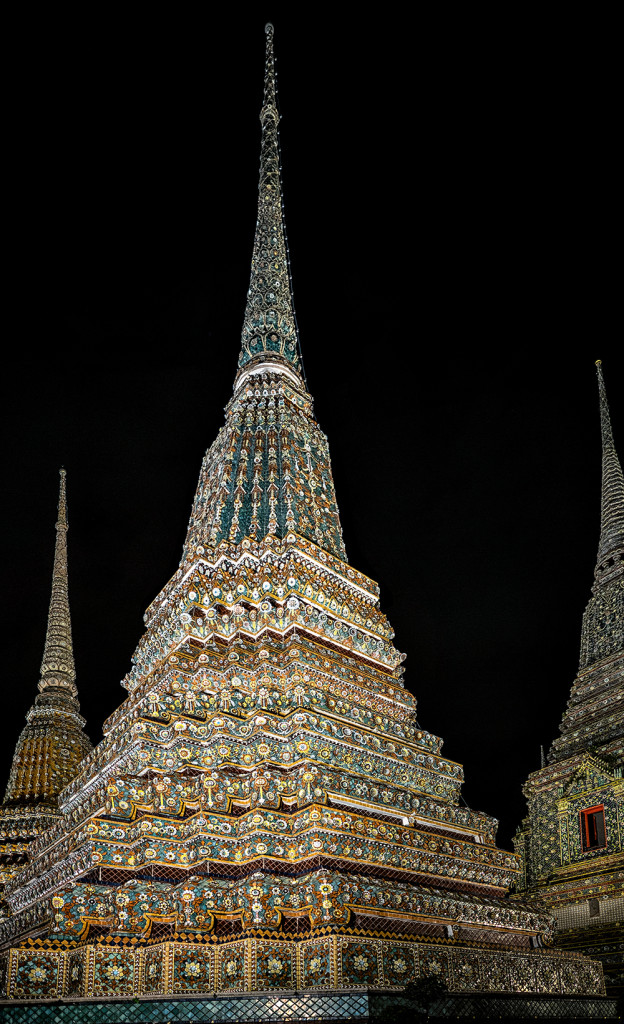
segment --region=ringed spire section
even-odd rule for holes
[[[233,395],[225,411],[225,424],[204,458],[182,557],[181,568],[225,545],[273,543],[299,537],[344,562],[346,557],[327,441],[314,416],[313,402],[305,384],[293,302],[281,193],[275,65],[273,47],[273,26],[267,23],[264,97],[260,118],[262,126],[258,212],[239,364]]]
[[[614,574],[624,575],[624,478],[620,461],[615,447],[602,368],[602,360],[596,362],[599,389],[602,445],[601,529],[596,570],[597,581],[606,576],[612,578]]]
[[[58,687],[70,691],[73,697],[77,694],[68,591],[67,538],[68,526],[66,492],[66,471],[61,467],[55,550],[52,583],[52,588],[43,658],[41,668],[41,676],[38,686],[41,693],[50,687]]]
[[[0,806],[0,836],[3,846],[0,868],[0,893],[26,865],[31,852],[30,844],[60,820],[58,797],[62,789],[75,778],[81,762],[91,749],[91,744],[83,729],[86,720],[81,716],[77,696],[68,593],[66,473],[63,468],[60,472],[60,486],[51,597],[38,693],[26,716],[26,723],[17,741],[4,800]],[[2,901],[0,896],[0,920],[2,916]]]
[[[622,680],[624,673],[624,481],[620,462],[615,448],[602,370],[600,360],[597,365],[600,406],[602,446],[601,527],[594,585],[583,618],[579,669],[560,728],[561,734],[552,745],[548,761],[565,759],[582,751],[592,750],[619,763],[624,755],[624,712],[621,699]]]
[[[278,369],[292,378],[295,384],[302,384],[303,368],[293,301],[287,243],[284,221],[280,166],[277,94],[273,40],[274,32],[273,25],[269,23],[265,26],[266,50],[263,106],[260,113],[262,132],[257,217],[249,287],[242,331],[239,369],[234,388],[239,388],[250,374],[265,368]]]

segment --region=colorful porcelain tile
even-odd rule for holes
[[[219,991],[243,991],[247,989],[246,976],[246,946],[244,942],[238,942],[218,948],[218,956],[220,973],[219,978]]]
[[[260,990],[267,989],[289,989],[296,988],[296,945],[289,943],[274,943],[258,941],[255,944],[255,980],[253,988]]]

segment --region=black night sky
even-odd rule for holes
[[[2,605],[4,682],[2,788],[25,713],[35,697],[49,603],[59,466],[68,468],[70,592],[80,700],[92,740],[126,693],[119,686],[142,631],[142,612],[177,568],[203,453],[218,431],[234,379],[254,231],[266,19],[275,21],[286,219],[301,343],[318,420],[328,436],[349,561],[377,580],[399,649],[407,652],[406,683],[417,696],[421,725],[445,738],[445,755],[464,764],[466,802],[501,819],[499,839],[506,846],[525,811],[520,787],[554,737],[576,672],[582,612],[589,597],[599,530],[600,440],[594,360],[602,357],[616,440],[624,454],[622,350],[615,333],[616,287],[613,216],[616,188],[612,61],[597,44],[610,36],[609,25],[492,24],[497,14],[442,12],[407,23],[306,14],[288,13],[195,22],[190,12],[135,24],[54,20],[14,39],[20,69],[5,137],[9,176],[3,403]]]

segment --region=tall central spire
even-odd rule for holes
[[[274,27],[270,23],[265,26],[266,40],[266,55],[263,105],[260,115],[262,134],[258,199],[258,209],[249,288],[242,332],[239,371],[235,386],[239,387],[250,371],[259,365],[269,363],[296,371],[298,376],[303,373],[291,287],[288,254],[284,222],[280,169],[277,96],[273,41]]]
[[[327,441],[314,418],[312,402],[304,381],[293,303],[281,196],[275,73],[273,49],[273,25],[266,25],[266,58],[263,105],[260,116],[262,127],[258,213],[238,372],[223,428],[205,455],[182,558],[183,565],[220,545],[247,542],[261,544],[299,535],[340,559],[346,559]]]

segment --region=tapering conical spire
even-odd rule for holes
[[[55,808],[59,793],[75,775],[80,762],[92,747],[83,730],[85,721],[80,714],[75,677],[68,592],[66,472],[61,469],[52,588],[40,681],[38,685],[39,693],[27,714],[27,722],[18,740],[4,800],[5,805],[17,806],[37,804]]]
[[[609,983],[610,935],[595,926],[601,920],[604,929],[621,917],[616,908],[621,897],[622,837],[619,825],[624,761],[624,702],[622,698],[624,673],[624,483],[614,444],[601,364],[597,361],[602,441],[601,526],[594,585],[583,616],[579,666],[560,725],[560,734],[551,745],[546,765],[542,752],[540,769],[531,773],[523,789],[528,805],[528,815],[513,841],[523,860],[522,882],[517,888],[540,906],[550,908],[556,915],[555,946],[570,948],[567,929],[572,929],[574,949],[604,961],[607,987]],[[589,900],[590,914],[578,912]]]
[[[326,438],[314,419],[312,401],[304,381],[292,297],[281,198],[275,75],[273,48],[273,25],[266,25],[266,53],[258,210],[250,283],[242,333],[242,345],[233,397],[227,407],[225,424],[204,458],[182,559],[182,564],[223,543],[259,542],[270,535],[272,540],[298,534],[341,559],[346,558]]]
[[[601,506],[601,527],[596,574],[598,578],[607,575],[611,576],[614,570],[624,571],[624,478],[614,443],[601,363],[599,359],[596,363],[599,389],[602,442],[602,483]]]
[[[262,135],[257,219],[249,288],[243,326],[239,370],[236,386],[240,386],[248,371],[259,363],[271,363],[303,374],[292,294],[286,238],[284,225],[280,167],[275,65],[273,47],[273,27],[270,23],[265,26],[266,40],[266,56],[263,105],[260,115]]]
[[[39,686],[41,693],[49,687],[60,687],[71,691],[72,695],[76,694],[74,662],[68,592],[67,535],[66,471],[62,468],[60,472],[60,484],[58,510],[58,519],[56,525],[56,540],[51,595],[46,636]]]
[[[601,529],[593,592],[583,615],[579,672],[573,684],[569,701],[560,728],[561,735],[554,741],[549,754],[549,762],[558,761],[584,750],[598,751],[604,756],[621,760],[624,740],[624,710],[621,699],[621,682],[624,671],[624,480],[620,463],[615,449],[601,364],[597,361],[602,441]]]

